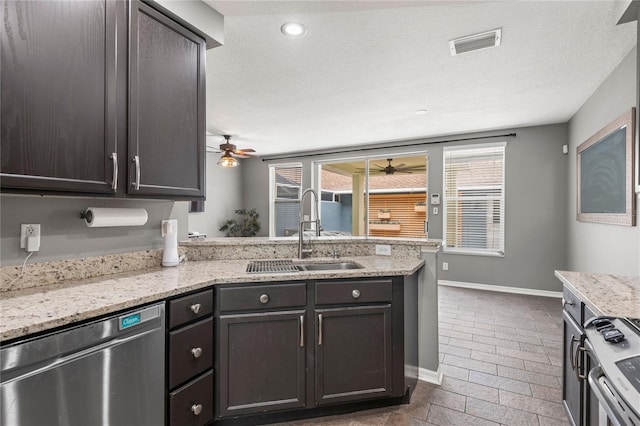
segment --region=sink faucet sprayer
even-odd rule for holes
[[[320,237],[320,221],[318,211],[318,205],[319,201],[317,193],[311,188],[307,188],[309,189],[304,190],[301,196],[300,201],[299,230],[298,234],[299,238],[298,245],[298,257],[301,259],[308,255],[312,253],[312,249],[303,249],[304,241],[304,227],[305,223],[315,223],[315,227],[316,237]],[[304,220],[303,209],[305,197],[308,193],[312,193],[314,197],[315,220]]]

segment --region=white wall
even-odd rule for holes
[[[632,227],[582,222],[576,221],[576,148],[603,127],[636,104],[638,78],[636,70],[637,66],[637,45],[629,53],[618,66],[596,90],[569,122],[569,166],[567,171],[568,193],[568,215],[567,219],[568,241],[568,269],[577,271],[627,275],[640,275],[640,226]],[[637,224],[640,225],[640,216],[636,205]]]

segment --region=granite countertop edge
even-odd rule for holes
[[[193,291],[220,284],[251,283],[262,283],[316,279],[330,279],[410,275],[417,271],[424,263],[423,259],[389,257],[385,256],[340,257],[340,262],[349,261],[362,265],[362,269],[299,272],[295,273],[279,273],[249,274],[245,272],[248,260],[227,260],[193,261],[171,268],[157,267],[140,271],[124,273],[22,290],[3,292],[0,301],[0,343],[124,310],[173,297]],[[309,259],[314,262],[332,262],[336,259],[322,258]]]
[[[640,277],[568,271],[557,270],[554,275],[591,310],[598,316],[640,318]]]

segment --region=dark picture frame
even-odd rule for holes
[[[577,221],[591,222],[630,226],[635,226],[634,162],[635,140],[635,108],[632,108],[600,130],[577,148]]]

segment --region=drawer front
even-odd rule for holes
[[[316,304],[320,305],[327,304],[343,304],[360,303],[383,302],[392,302],[392,282],[389,278],[382,280],[364,280],[350,281],[316,282]]]
[[[172,388],[188,380],[194,376],[212,367],[213,365],[213,319],[210,318],[205,320],[172,332],[170,333],[169,362],[169,388]]]
[[[565,286],[563,289],[563,306],[565,310],[569,313],[578,324],[582,324],[581,307],[581,303],[579,299]]]
[[[263,285],[220,288],[218,294],[221,312],[230,311],[262,310],[278,308],[297,307],[301,307],[306,305],[306,283],[291,283],[289,284]]]
[[[169,328],[172,329],[183,324],[190,322],[199,318],[203,318],[213,313],[213,289],[201,292],[169,301]]]
[[[204,375],[188,383],[175,391],[170,393],[169,398],[170,422],[170,426],[201,426],[206,424],[213,418],[213,404],[214,400],[213,395],[214,388],[213,371],[209,371]]]

